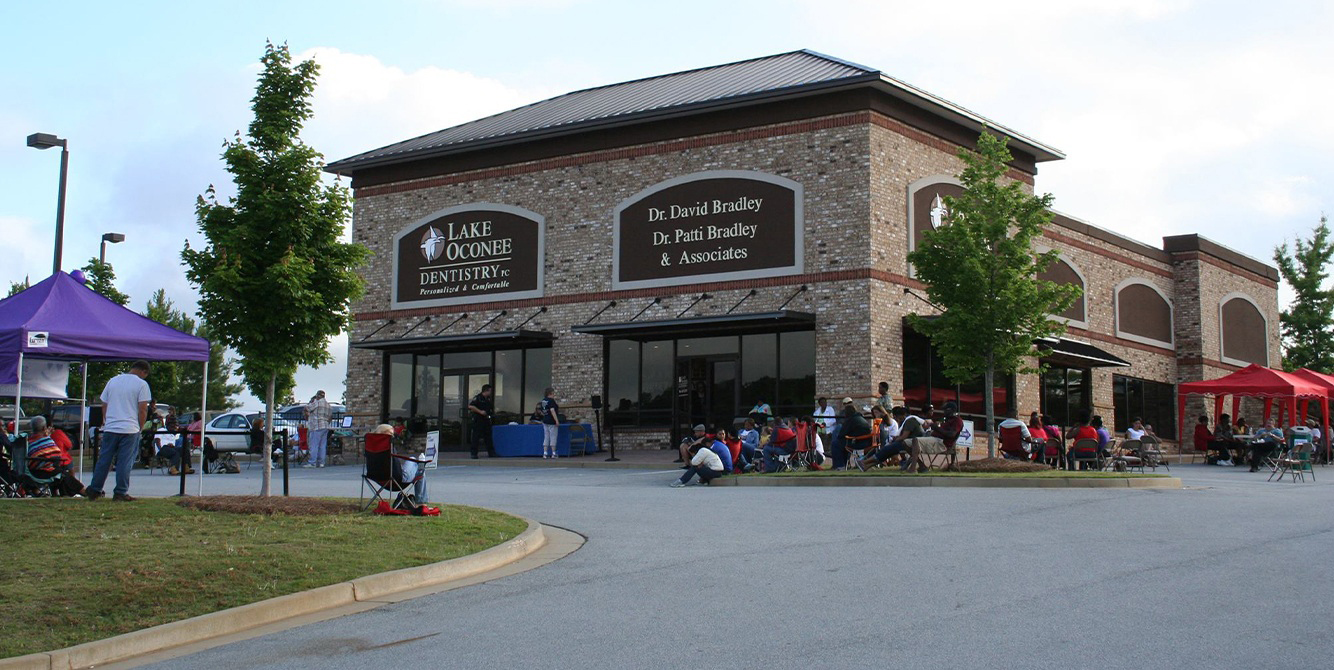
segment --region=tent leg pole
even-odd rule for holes
[[[15,391],[14,432],[17,437],[22,428],[20,422],[23,376],[24,353],[20,350],[18,357],[17,380]],[[22,454],[21,457],[26,457],[26,454]]]
[[[201,443],[200,447],[201,463],[198,475],[198,482],[197,495],[203,496],[203,476],[206,465],[204,454],[205,437],[207,424],[206,418],[209,371],[209,360],[205,359],[203,367],[203,388],[201,394],[201,408],[200,412],[201,420]],[[188,448],[188,440],[184,441]]]
[[[78,476],[82,481],[84,469],[84,458],[90,443],[88,436],[87,423],[87,401],[88,361],[84,360],[81,365],[82,369],[81,375],[82,379],[81,386],[82,390],[80,422],[80,452]]]

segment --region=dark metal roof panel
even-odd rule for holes
[[[436,150],[451,146],[571,125],[706,103],[783,90],[879,75],[878,71],[805,50],[792,52],[577,91],[370,151],[331,163],[328,168],[334,171],[420,151]]]

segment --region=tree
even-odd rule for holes
[[[1310,240],[1295,239],[1295,251],[1290,253],[1287,242],[1275,249],[1274,258],[1283,279],[1295,291],[1295,297],[1288,309],[1280,313],[1281,338],[1284,350],[1283,365],[1286,370],[1305,368],[1328,374],[1334,373],[1334,289],[1327,287],[1328,271],[1334,252],[1326,217],[1322,216],[1319,225],[1314,229]]]
[[[31,286],[29,277],[25,275],[24,279],[20,282],[10,282],[9,292],[6,297],[10,297],[25,290]]]
[[[263,67],[252,103],[254,115],[246,138],[239,135],[224,144],[223,160],[237,187],[236,195],[222,202],[212,185],[196,203],[197,224],[207,243],[200,251],[186,245],[182,253],[188,279],[201,290],[200,313],[217,339],[240,354],[239,371],[251,389],[264,388],[267,426],[272,426],[277,380],[291,376],[300,364],[316,366],[332,361],[327,351],[327,341],[350,325],[350,302],[361,295],[364,285],[356,270],[367,258],[365,247],[338,241],[350,212],[350,193],[340,184],[322,185],[323,156],[299,140],[299,131],[312,114],[310,101],[319,67],[311,60],[294,65],[287,47],[268,43],[261,61]],[[270,494],[271,431],[265,430],[262,495]]]
[[[208,408],[224,410],[237,406],[231,397],[242,390],[242,385],[230,381],[231,365],[224,357],[225,347],[207,336],[205,327],[197,324],[195,320],[176,308],[170,299],[166,298],[164,289],[158,289],[146,305],[145,314],[151,319],[185,333],[210,339],[210,352],[208,390]],[[195,361],[173,361],[153,364],[152,385],[156,401],[174,406],[180,413],[187,408],[198,408],[201,398],[200,390],[203,383],[203,363]]]
[[[1065,311],[1080,295],[1079,287],[1041,280],[1036,276],[1056,260],[1056,251],[1035,255],[1031,244],[1050,221],[1051,194],[1036,196],[1025,193],[1019,182],[1004,178],[1011,155],[1004,140],[983,130],[975,153],[961,148],[959,156],[966,166],[958,176],[965,190],[962,196],[946,198],[946,225],[925,234],[923,243],[908,256],[931,301],[944,312],[936,319],[911,318],[912,326],[928,335],[942,357],[946,376],[960,385],[983,375],[989,458],[995,456],[994,433],[995,413],[993,392],[995,373],[1012,374],[1037,372],[1026,365],[1027,358],[1041,356],[1034,340],[1060,334],[1065,327],[1048,316]]]

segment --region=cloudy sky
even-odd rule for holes
[[[1042,165],[1036,188],[1054,194],[1057,210],[1155,245],[1166,235],[1196,232],[1268,262],[1276,245],[1307,233],[1334,204],[1334,134],[1327,119],[1334,108],[1334,3],[1311,0],[1030,0],[1019,4],[984,0],[818,0],[650,3],[570,0],[253,1],[108,3],[51,0],[0,5],[0,258],[0,289],[25,277],[44,279],[51,271],[59,155],[25,147],[26,135],[44,131],[68,139],[71,153],[63,269],[72,270],[96,255],[102,232],[122,232],[128,239],[106,253],[137,310],[157,287],[191,311],[196,297],[178,262],[184,241],[200,242],[194,219],[194,199],[212,183],[226,194],[230,180],[219,159],[221,143],[250,122],[249,104],[265,40],[288,43],[293,52],[322,64],[313,119],[303,137],[330,161],[572,90],[805,48],[879,69],[1065,152],[1067,160]],[[347,341],[331,342],[335,364],[298,373],[297,397],[310,397],[318,387],[342,396]]]

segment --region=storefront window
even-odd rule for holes
[[[778,335],[773,333],[741,336],[741,357],[742,371],[740,403],[747,410],[759,400],[773,402],[777,396],[778,362]]]
[[[443,355],[442,367],[447,370],[490,368],[492,364],[492,352],[488,351],[478,352],[450,353]]]
[[[642,356],[639,425],[666,425],[670,420],[674,390],[674,344],[672,340],[647,342],[642,344]]]
[[[943,362],[928,337],[909,328],[905,328],[903,348],[904,358],[904,387],[903,394],[905,405],[913,411],[920,411],[928,401],[938,412],[946,402],[955,402],[962,417],[974,421],[979,430],[985,422],[985,379],[982,375],[963,384],[955,384],[945,375]],[[1014,376],[997,374],[992,390],[994,414],[1001,418],[1010,408],[1013,401]]]
[[[495,351],[495,362],[493,380],[494,404],[497,424],[519,421],[526,415],[522,407],[523,381],[523,350],[518,350]]]
[[[387,419],[402,419],[406,421],[414,413],[413,400],[413,354],[394,354],[389,357],[387,384],[388,389],[386,405]]]
[[[525,417],[534,411],[536,405],[544,396],[545,389],[551,386],[552,372],[552,350],[548,348],[526,350],[525,360],[524,383],[523,413]]]
[[[1090,401],[1091,373],[1088,369],[1070,368],[1050,364],[1042,376],[1042,387],[1041,408],[1042,414],[1049,417],[1062,427],[1069,427],[1077,421],[1081,413],[1090,410]]]
[[[1175,390],[1173,385],[1164,383],[1116,375],[1113,377],[1114,429],[1119,432],[1124,431],[1134,418],[1139,417],[1145,424],[1153,427],[1155,434],[1168,437],[1176,435],[1175,410]]]
[[[778,396],[772,410],[782,416],[799,416],[811,412],[815,405],[815,331],[783,332],[779,337],[779,369],[780,375]]]
[[[677,341],[677,357],[683,358],[688,357],[736,354],[738,345],[737,336],[683,339]]]
[[[607,366],[607,408],[609,413],[615,412],[618,420],[639,407],[640,355],[640,343],[629,340],[613,340],[608,343]]]
[[[416,403],[415,413],[409,423],[414,432],[436,430],[440,428],[440,355],[422,356],[418,355],[416,359],[414,374]]]

